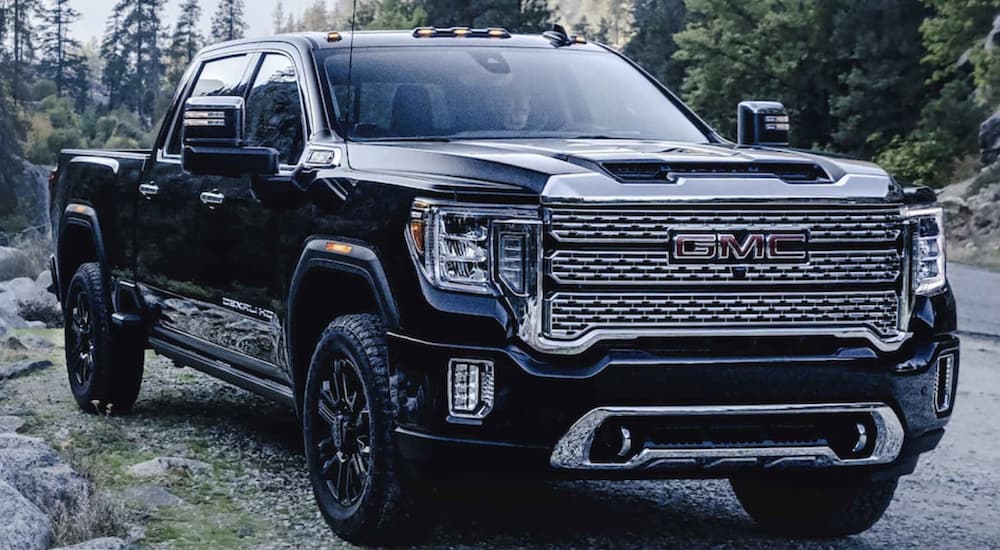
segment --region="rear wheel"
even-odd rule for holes
[[[140,389],[143,371],[143,350],[141,345],[114,338],[111,329],[111,311],[99,265],[95,263],[87,263],[80,266],[69,284],[64,302],[64,321],[66,360],[69,381],[72,393],[80,408],[89,412],[120,413],[129,411],[134,404]]]
[[[314,494],[324,519],[338,536],[355,544],[374,545],[405,541],[410,523],[404,497],[404,486],[393,439],[395,416],[389,390],[388,362],[383,330],[376,316],[361,314],[342,316],[329,325],[316,348],[311,362],[306,385],[303,412],[304,445]]]
[[[743,478],[733,479],[731,483],[737,498],[750,516],[766,530],[782,535],[806,537],[839,537],[856,534],[867,530],[880,520],[891,502],[899,479],[877,480],[830,475],[811,475],[792,478]]]

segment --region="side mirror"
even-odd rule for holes
[[[789,133],[790,127],[788,114],[785,108],[780,102],[768,101],[744,101],[738,104],[738,144],[742,146],[762,145],[767,146],[787,146],[789,142]]]
[[[184,171],[196,175],[212,175],[236,177],[244,175],[265,176],[278,174],[279,154],[274,148],[245,147],[245,103],[242,97],[217,96],[191,98],[185,103],[183,115],[182,138],[182,167]]]

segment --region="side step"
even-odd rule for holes
[[[282,384],[258,377],[238,369],[226,363],[205,357],[199,354],[153,336],[149,340],[151,347],[159,353],[181,364],[186,365],[212,376],[247,390],[282,403],[294,408],[295,404],[292,389]]]

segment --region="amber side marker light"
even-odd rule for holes
[[[76,213],[86,213],[87,211],[87,207],[80,205],[73,205],[72,210]]]
[[[328,252],[340,254],[350,254],[353,248],[352,246],[347,244],[335,242],[326,242],[325,246],[325,250]]]

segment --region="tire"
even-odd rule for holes
[[[346,541],[361,545],[380,545],[400,543],[414,536],[404,494],[404,478],[393,435],[396,424],[391,394],[384,331],[378,319],[373,315],[353,314],[338,318],[324,331],[312,357],[307,378],[302,416],[305,452],[315,498],[325,520],[335,534]]]
[[[811,475],[786,479],[739,478],[731,480],[733,490],[746,512],[764,529],[779,535],[814,538],[842,537],[860,533],[870,528],[881,519],[892,500],[899,479],[874,480],[864,477],[848,478],[844,477]]]
[[[67,372],[72,393],[79,407],[85,411],[112,414],[129,412],[138,396],[143,374],[143,347],[135,343],[114,338],[111,328],[111,314],[108,297],[99,265],[95,263],[87,263],[80,266],[68,285],[63,310]]]

